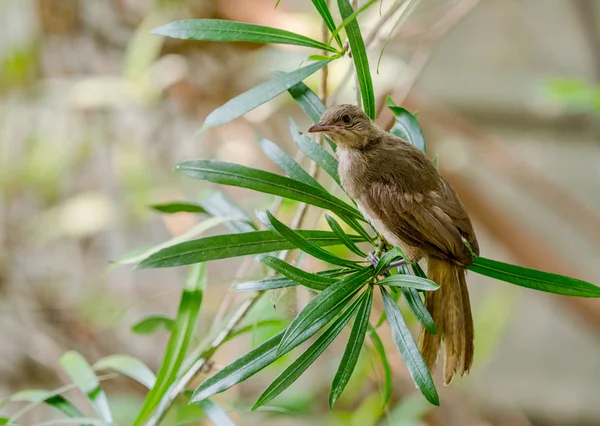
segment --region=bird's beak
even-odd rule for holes
[[[322,122],[319,122],[308,129],[309,134],[310,133],[327,132],[334,130],[337,127],[335,126],[328,125]]]

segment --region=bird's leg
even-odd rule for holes
[[[375,253],[376,252],[370,252],[367,257],[367,260],[369,260],[374,268],[376,269],[380,259]]]

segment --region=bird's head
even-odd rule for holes
[[[313,133],[321,132],[325,134],[329,137],[337,144],[349,148],[360,149],[367,145],[370,136],[376,131],[377,127],[369,117],[357,106],[348,104],[342,104],[328,109],[323,115],[318,123],[309,128],[308,132]]]

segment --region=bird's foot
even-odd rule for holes
[[[373,267],[373,268],[377,269],[378,263],[379,265],[380,258],[375,255],[374,252],[370,252],[367,257],[367,260],[370,261]]]
[[[389,271],[392,269],[407,265],[410,263],[404,259],[400,259],[390,263],[388,267],[381,271],[381,275],[385,275]],[[374,252],[370,252],[367,257],[367,260],[370,261],[374,269],[377,269],[380,261],[380,257],[376,256]]]

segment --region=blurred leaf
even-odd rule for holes
[[[317,291],[323,290],[332,284],[338,281],[337,279],[318,275],[301,270],[274,256],[263,255],[259,258],[261,262],[270,268],[291,280],[295,281],[299,284]]]
[[[232,290],[237,292],[254,291],[262,291],[285,288],[294,286],[299,285],[299,283],[290,279],[286,278],[267,278],[262,280],[245,282],[239,283],[233,286]]]
[[[421,325],[428,331],[433,334],[437,334],[437,329],[436,325],[427,309],[424,304],[418,292],[415,288],[403,287],[402,290],[402,294],[404,295],[408,305],[410,309],[413,313]]]
[[[361,267],[355,262],[336,256],[314,244],[305,238],[298,232],[291,229],[276,218],[267,210],[265,215],[257,215],[258,218],[270,229],[278,233],[293,244],[297,248],[310,255],[316,258],[335,265],[356,269]]]
[[[321,16],[326,25],[331,33],[335,32],[336,26],[328,6],[328,2],[324,0],[312,0],[313,4]],[[342,47],[343,45],[339,34],[334,34],[336,35],[331,38],[335,38],[339,46]]]
[[[310,365],[316,361],[316,360],[339,334],[356,311],[360,303],[365,299],[366,291],[362,296],[358,298],[341,313],[340,315],[320,337],[294,361],[284,370],[279,374],[262,394],[254,405],[253,410],[267,403],[280,394],[298,379]]]
[[[350,23],[354,21],[359,15],[367,9],[373,4],[379,0],[369,0],[350,15],[344,19],[344,21],[338,26],[334,29],[330,42],[335,37],[339,37],[339,33]]]
[[[230,419],[228,415],[223,411],[221,407],[212,401],[208,399],[204,399],[197,402],[196,403],[204,412],[214,426],[235,426],[234,422]]]
[[[387,419],[381,422],[379,426],[424,426],[428,423],[423,419],[434,408],[427,401],[417,394],[405,396],[392,410]]]
[[[150,256],[137,265],[138,269],[148,268],[171,267],[197,263],[212,260],[284,250],[288,250],[296,248],[293,244],[280,235],[272,231],[254,231],[246,233],[218,235],[186,242],[166,248]],[[296,231],[302,236],[317,246],[331,246],[340,244],[339,240],[333,233],[326,231]],[[364,241],[363,237],[354,237],[357,242]]]
[[[10,397],[10,401],[15,402],[33,402],[38,403],[43,402],[51,406],[64,414],[68,417],[82,417],[83,415],[80,410],[63,396],[54,394],[45,390],[30,389],[18,392],[14,394]]]
[[[360,289],[372,276],[373,268],[364,268],[350,275],[329,286],[318,294],[312,301],[308,303],[287,328],[284,336],[278,349],[279,354],[287,352],[298,344],[297,341],[312,325],[319,322],[330,314],[334,310],[339,311]]]
[[[384,287],[380,287],[381,292],[383,297],[385,310],[391,327],[393,339],[405,362],[407,368],[413,380],[423,395],[431,404],[439,406],[439,398],[434,384],[429,371],[424,361],[410,332],[405,323],[400,310],[392,298]]]
[[[306,329],[285,351],[279,351],[278,348],[285,331],[279,333],[234,361],[203,382],[194,392],[189,402],[196,402],[207,398],[213,395],[224,391],[228,389],[232,386],[245,380],[272,363],[286,353],[290,351],[311,337],[339,313],[343,306],[341,304],[337,309],[333,309],[326,315]]]
[[[196,203],[189,202],[183,201],[174,201],[176,202],[171,202],[151,205],[150,208],[162,213],[172,214],[177,213],[183,212],[196,213],[207,213],[203,207]]]
[[[45,421],[41,423],[36,423],[36,426],[57,426],[72,425],[70,424],[81,426],[79,425],[94,426],[117,426],[115,423],[109,422],[95,418],[83,417],[78,417],[74,418],[60,419],[55,420]]]
[[[149,389],[150,389],[155,385],[156,378],[153,372],[140,360],[130,355],[110,355],[96,362],[93,367],[97,370],[110,369],[114,370],[135,380]]]
[[[138,334],[149,334],[154,333],[160,331],[171,331],[174,325],[175,320],[171,318],[161,315],[149,315],[138,322],[131,327],[132,332]]]
[[[322,68],[327,65],[330,61],[319,61],[308,65],[304,67],[288,73],[277,73],[272,80],[261,84],[231,99],[227,102],[210,113],[207,117],[200,131],[229,122],[243,115],[277,96]]]
[[[332,230],[344,245],[352,252],[359,256],[364,258],[367,256],[352,240],[351,236],[346,233],[335,219],[329,215],[325,214],[326,221]]]
[[[261,170],[223,161],[206,159],[184,161],[176,167],[179,172],[195,179],[204,180],[219,184],[241,187],[306,203],[361,220],[365,220],[356,209],[325,191],[292,179]]]
[[[395,121],[394,125],[390,130],[391,133],[408,142],[422,151],[426,153],[426,147],[422,130],[415,116],[402,107],[396,106],[390,95],[386,99],[386,106],[391,110],[395,117]]]
[[[384,374],[383,402],[383,406],[387,405],[390,399],[392,392],[393,380],[391,367],[388,360],[385,348],[381,339],[374,328],[369,325],[369,329],[368,333],[374,348],[381,360],[382,365]]]
[[[359,26],[358,21],[355,19],[347,24],[346,30],[358,79],[363,104],[363,108],[368,117],[374,120],[376,113],[376,108],[371,76],[367,55],[363,39]],[[337,1],[341,16],[344,20],[350,17],[354,12],[349,0],[339,0]]]
[[[232,232],[247,232],[258,229],[250,217],[241,207],[219,190],[211,190],[205,195],[199,203],[209,214],[216,217],[220,216],[239,217],[244,219],[244,222],[228,222],[224,225],[229,228]]]
[[[366,297],[361,300],[352,330],[341,361],[333,381],[329,397],[329,405],[331,409],[347,385],[354,370],[363,346],[371,312],[373,295],[371,286],[365,291]]]
[[[336,53],[336,49],[321,42],[305,36],[285,30],[248,23],[228,20],[208,19],[191,19],[172,22],[153,30],[151,34],[167,36],[177,39],[234,42],[254,42],[272,44],[283,44],[305,46]]]
[[[302,152],[313,161],[323,168],[327,174],[331,176],[338,185],[341,185],[338,173],[338,160],[336,159],[320,145],[312,141],[308,136],[301,134],[298,128],[292,118],[290,118],[290,132],[295,143]]]
[[[378,284],[381,285],[397,287],[403,287],[426,291],[433,291],[438,289],[439,285],[432,281],[427,279],[415,276],[399,274],[387,277],[386,277],[378,281]]]
[[[268,319],[266,320],[260,320],[255,323],[244,326],[237,329],[230,334],[227,338],[228,341],[238,336],[264,328],[269,327],[281,327],[283,328],[286,324],[284,320],[280,319]]]
[[[206,283],[206,267],[204,263],[200,263],[191,267],[183,289],[176,319],[162,362],[157,375],[156,383],[147,395],[134,425],[141,425],[156,408],[165,393],[176,378],[177,374],[184,359],[191,339],[194,334],[196,321],[200,308]]]
[[[96,412],[103,421],[112,423],[113,421],[111,412],[106,395],[100,386],[99,380],[91,367],[81,354],[75,351],[68,351],[60,357],[60,364],[68,376],[89,399]]]
[[[308,173],[292,158],[288,155],[275,143],[265,138],[257,138],[257,140],[265,154],[277,165],[291,178],[316,187],[322,190],[326,189],[320,184]]]
[[[563,295],[593,298],[600,297],[600,287],[594,285],[585,281],[560,275],[509,264],[481,257],[473,257],[474,264],[467,268],[476,273],[521,286],[537,290]]]
[[[181,243],[189,240],[200,235],[205,232],[213,228],[228,222],[237,221],[243,221],[243,219],[234,217],[214,217],[201,221],[189,230],[182,234],[172,238],[162,243],[145,250],[141,254],[137,249],[135,253],[126,255],[114,263],[123,265],[138,263],[167,248],[176,246]]]

